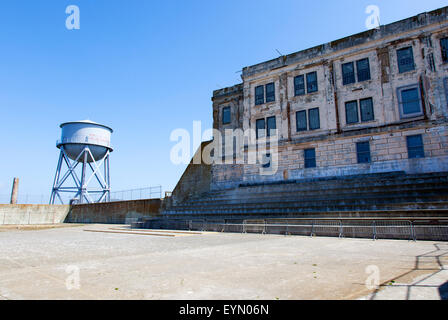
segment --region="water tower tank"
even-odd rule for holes
[[[113,130],[107,126],[96,123],[89,120],[82,120],[84,121],[67,122],[60,125],[62,130],[61,139],[57,141],[57,147],[60,149],[62,145],[69,159],[75,160],[78,158],[77,162],[83,162],[83,159],[79,158],[78,157],[87,145],[96,162],[101,159],[109,152],[112,152],[111,142],[111,134]],[[89,156],[87,162],[91,163],[93,160]]]

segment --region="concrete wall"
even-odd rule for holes
[[[0,204],[0,225],[21,225],[52,224],[63,223],[70,209],[71,208],[67,205],[14,205]]]
[[[82,204],[72,206],[65,222],[70,223],[110,223],[127,224],[137,220],[142,217],[154,217],[159,215],[163,201],[160,199],[147,199],[145,200],[138,200],[104,203]]]

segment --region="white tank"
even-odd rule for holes
[[[113,130],[107,126],[96,123],[89,120],[82,120],[84,121],[67,122],[60,125],[62,130],[61,139],[57,141],[57,147],[60,148],[63,146],[66,153],[70,159],[75,160],[87,145],[96,161],[101,160],[106,155],[107,151],[113,152],[110,141]],[[88,162],[94,161],[89,157]],[[79,162],[83,162],[83,159],[78,159]]]

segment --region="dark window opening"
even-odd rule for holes
[[[359,142],[356,144],[357,148],[357,159],[358,163],[369,163],[371,162],[370,149],[370,143],[368,142]]]
[[[320,129],[320,121],[319,112],[319,108],[315,108],[313,109],[309,109],[308,111],[309,125],[309,129],[312,130]]]
[[[268,137],[277,135],[276,134],[276,117],[275,116],[267,118],[267,135]]]
[[[306,111],[300,111],[296,113],[296,128],[297,132],[304,131],[308,130],[307,129],[307,115]]]
[[[408,155],[409,159],[418,158],[423,158],[425,157],[424,152],[424,148],[423,144],[422,135],[416,135],[412,136],[407,136],[407,143]]]
[[[260,119],[256,120],[256,135],[257,139],[259,138],[263,138],[265,135],[265,119]]]
[[[305,80],[303,75],[302,75],[294,78],[294,84],[295,96],[298,96],[305,95]]]
[[[408,89],[402,89],[400,93],[402,110],[403,115],[405,116],[421,114],[422,112],[420,97],[419,93],[418,88],[410,88]]]
[[[305,168],[315,168],[316,166],[316,160],[315,153],[315,149],[305,149],[304,152],[305,164]]]
[[[313,73],[309,73],[306,75],[307,85],[307,93],[311,93],[316,92],[318,91],[317,74],[316,72],[311,72]]]
[[[355,77],[354,65],[353,62],[349,62],[351,63],[346,63],[342,65],[343,81],[343,85],[347,85],[356,82]]]
[[[357,61],[357,72],[358,82],[370,80],[371,79],[370,70],[369,60],[370,59],[367,58]]]
[[[266,103],[275,101],[275,87],[274,83],[270,83],[266,85]]]
[[[369,99],[364,99],[360,100],[361,122],[373,121],[374,119],[373,101],[372,98],[367,98]]]
[[[264,86],[259,86],[255,88],[255,104],[258,105],[264,104]]]
[[[444,62],[448,62],[448,38],[444,38],[440,40],[441,45],[442,57],[442,61]]]
[[[231,111],[230,107],[226,107],[222,109],[222,122],[223,124],[227,124],[231,123]]]
[[[399,72],[402,73],[414,70],[415,68],[414,60],[413,51],[412,47],[409,47],[398,50],[397,49],[397,53]]]
[[[346,123],[349,124],[357,123],[359,122],[358,111],[358,106],[357,101],[350,101],[352,102],[348,102],[345,104],[346,114]]]

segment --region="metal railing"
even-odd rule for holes
[[[127,201],[133,200],[154,199],[158,199],[162,198],[162,186],[156,186],[152,187],[149,187],[136,189],[132,189],[119,191],[115,191],[110,193],[110,202]]]
[[[48,204],[50,196],[44,194],[40,195],[30,194],[21,194],[19,193],[17,200],[18,205],[19,204]],[[9,204],[11,199],[11,195],[9,194],[1,194],[0,197],[0,204]]]

